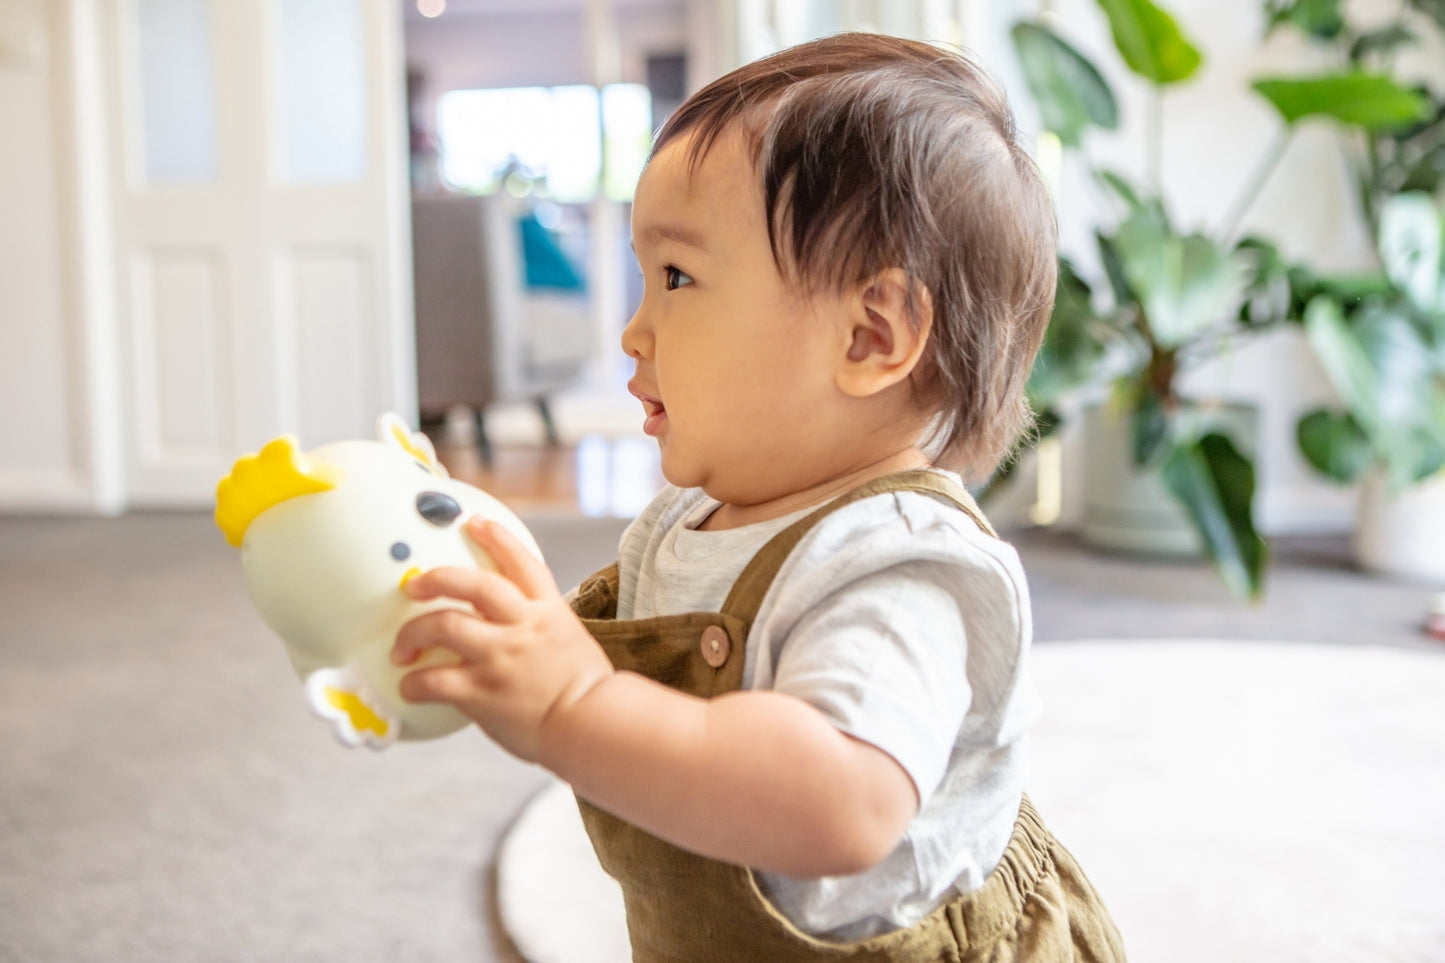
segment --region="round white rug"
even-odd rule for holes
[[[1182,641],[1046,643],[1035,647],[1033,665],[1047,715],[1035,729],[1032,798],[1053,830],[1078,857],[1112,910],[1133,961],[1169,963],[1264,960],[1280,963],[1432,963],[1445,960],[1445,648],[1435,651],[1277,643]],[[629,959],[619,891],[597,866],[569,792],[561,783],[536,796],[503,842],[497,868],[502,925],[529,963],[624,963]]]

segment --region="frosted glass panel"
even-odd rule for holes
[[[304,183],[354,181],[365,177],[367,158],[367,81],[365,73],[365,38],[360,0],[274,0],[272,7],[276,33],[276,75],[274,85],[280,129],[277,133],[279,177],[284,181]]]
[[[148,184],[206,183],[216,179],[215,106],[210,0],[135,0],[140,116],[142,124],[142,174]]]

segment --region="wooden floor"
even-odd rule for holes
[[[438,446],[438,456],[454,477],[485,490],[512,508],[521,511],[551,511],[596,516],[632,517],[664,486],[656,443],[649,438],[588,436],[575,445],[541,446],[493,446],[488,464],[473,446]]]

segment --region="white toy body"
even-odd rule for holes
[[[346,745],[383,748],[396,740],[430,739],[461,729],[469,720],[448,706],[408,703],[397,690],[401,676],[422,666],[451,660],[449,653],[433,652],[409,667],[393,666],[389,655],[400,627],[423,612],[462,604],[445,600],[417,603],[400,591],[408,577],[439,566],[469,566],[494,569],[491,559],[462,531],[466,520],[478,514],[503,524],[540,558],[534,539],[515,515],[493,497],[475,487],[446,477],[424,436],[411,434],[395,416],[387,415],[379,422],[379,441],[342,441],[299,455],[291,438],[276,439],[243,469],[244,458],[218,491],[217,521],[234,541],[237,527],[243,528],[239,546],[246,584],[258,611],[283,642],[315,712],[334,723],[337,737]],[[329,488],[278,497],[257,475],[288,474],[275,467],[283,457],[303,465],[298,475],[321,474]],[[228,503],[243,498],[226,484],[268,492],[259,511],[253,505],[242,511],[243,523],[222,521]]]

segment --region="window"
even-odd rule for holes
[[[651,97],[645,85],[615,84],[600,89],[587,85],[451,91],[439,98],[437,120],[444,179],[454,188],[484,193],[506,189],[520,196],[534,194],[565,202],[590,201],[601,188],[611,200],[629,201],[651,142]]]

